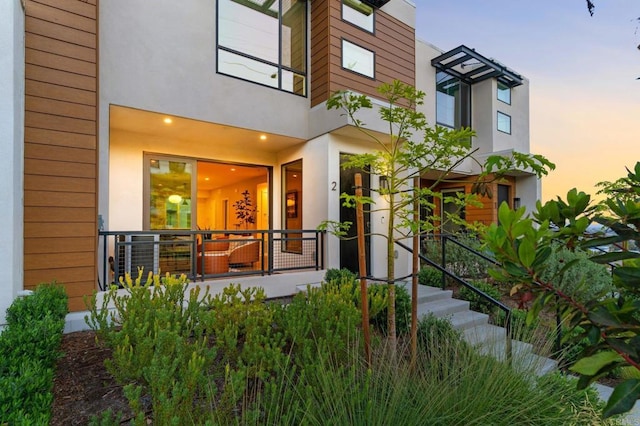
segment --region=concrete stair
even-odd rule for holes
[[[502,327],[496,326],[488,323],[489,316],[482,313],[475,312],[469,309],[469,302],[452,298],[452,291],[431,287],[418,285],[418,318],[431,314],[439,318],[446,318],[451,322],[454,328],[461,331],[465,340],[481,352],[502,360],[506,358],[506,330]],[[525,368],[534,367],[536,372],[541,376],[557,368],[557,362],[548,358],[535,354],[531,344],[512,339],[512,352],[515,366],[521,366]],[[405,287],[411,295],[410,283],[404,283]]]

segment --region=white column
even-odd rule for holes
[[[0,200],[2,200],[2,211],[0,225],[0,327],[5,324],[5,312],[23,286],[23,178],[24,134],[24,11],[20,0],[1,0],[0,5]]]

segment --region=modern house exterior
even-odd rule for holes
[[[349,244],[329,235],[305,236],[325,220],[344,220],[351,213],[341,208],[340,193],[352,187],[353,171],[341,169],[341,154],[369,152],[374,147],[340,111],[327,111],[326,101],[333,92],[344,89],[372,97],[375,105],[381,105],[376,86],[397,79],[427,93],[426,103],[420,106],[430,123],[451,127],[470,126],[478,133],[472,143],[480,160],[494,153],[529,152],[529,86],[526,78],[465,46],[445,51],[415,38],[416,4],[410,0],[371,1],[363,0],[190,0],[179,2],[164,0],[5,0],[0,5],[0,191],[5,201],[5,219],[0,225],[0,267],[5,273],[0,288],[0,325],[7,306],[22,292],[52,279],[65,284],[72,311],[84,310],[84,298],[111,281],[106,270],[134,270],[134,242],[145,242],[153,255],[150,268],[185,269],[202,273],[212,264],[232,274],[243,270],[230,259],[244,233],[260,243],[259,255],[248,269],[261,275],[276,269],[284,258],[314,258],[314,269],[352,267],[355,257]],[[536,176],[516,170],[507,180],[494,184],[494,197],[465,212],[467,220],[496,221],[498,201],[532,206],[541,194]],[[469,191],[470,179],[481,170],[470,160],[460,165],[442,191]],[[370,273],[381,278],[386,275],[384,244],[373,237],[368,241]],[[360,114],[369,129],[384,134],[387,130],[374,109]],[[209,250],[201,239],[225,235],[230,242],[222,250]],[[372,233],[385,232],[385,215],[372,213],[367,222]],[[249,199],[250,222],[240,220],[238,202]],[[397,270],[410,271],[410,255],[399,252]],[[376,187],[379,181],[373,175],[366,185]],[[173,254],[169,262],[162,252]]]

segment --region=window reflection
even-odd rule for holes
[[[374,78],[374,70],[375,56],[373,52],[342,39],[342,67],[349,70],[369,77]]]
[[[306,2],[299,0],[266,1],[250,0],[219,0],[218,5],[218,72],[302,95],[306,94],[306,22]]]
[[[343,20],[347,21],[369,32],[373,32],[374,28],[374,11],[372,7],[363,3],[359,0],[342,0],[342,16]]]
[[[470,127],[470,90],[468,85],[459,81],[458,79],[444,72],[438,72],[436,75],[436,120],[438,124],[453,128]]]
[[[497,86],[497,99],[505,103],[510,104],[511,104],[511,88],[505,84],[498,81]]]
[[[502,132],[506,133],[511,134],[511,117],[508,115],[501,112],[497,112],[497,129]]]

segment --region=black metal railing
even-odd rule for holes
[[[152,231],[99,231],[100,289],[105,290],[109,284],[117,284],[120,277],[130,274],[133,279],[138,277],[139,268],[143,268],[143,280],[149,272],[157,273],[186,274],[192,281],[226,277],[265,275],[289,271],[312,270],[324,270],[325,232],[315,230],[251,230],[247,231],[211,230],[156,230]]]
[[[449,278],[464,286],[477,295],[505,313],[505,332],[506,336],[505,343],[505,355],[509,363],[512,358],[512,317],[510,308],[474,286],[467,281],[453,273],[446,268],[446,242],[450,241],[458,245],[462,248],[494,264],[499,265],[496,261],[456,240],[453,236],[444,235],[430,235],[441,239],[442,246],[441,265],[428,258],[421,253],[418,255],[420,260],[441,272],[442,276],[442,288],[445,289],[446,279]],[[396,244],[411,253],[413,253],[412,249],[406,245],[400,242],[396,242]]]

